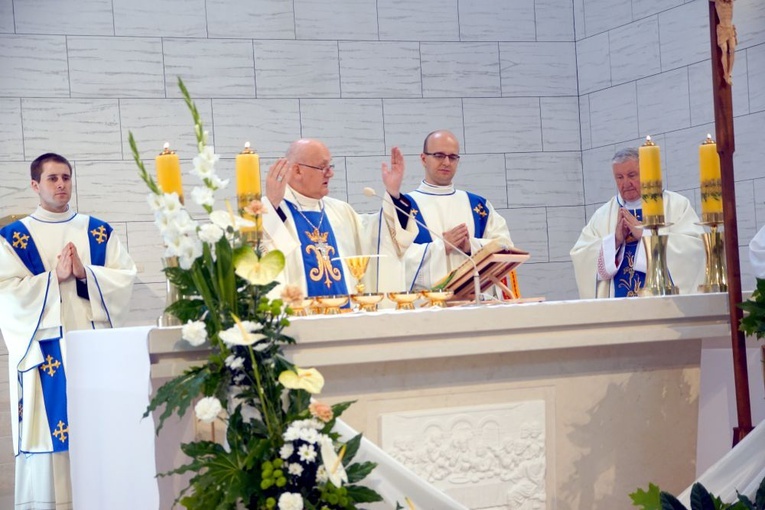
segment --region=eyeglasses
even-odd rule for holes
[[[432,153],[424,152],[425,155],[431,156],[439,161],[443,161],[446,157],[451,162],[459,161],[461,155],[455,154],[447,154],[442,152],[438,152]]]
[[[322,167],[299,163],[296,163],[300,166],[303,166],[317,170],[325,174],[331,171],[333,172],[335,168],[335,164],[328,164]]]

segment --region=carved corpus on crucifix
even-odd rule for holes
[[[716,30],[717,34],[717,43],[721,50],[721,58],[725,81],[730,85],[732,84],[732,72],[735,56],[735,50],[737,43],[736,29],[732,22],[733,8],[733,0],[709,0],[714,3],[719,20]]]

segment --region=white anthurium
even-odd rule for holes
[[[243,227],[254,227],[256,226],[255,222],[251,221],[229,212],[220,210],[211,212],[209,216],[212,223],[213,223],[225,231],[232,229],[236,231],[240,230]]]
[[[252,346],[267,337],[259,332],[264,325],[251,321],[240,321],[235,317],[236,324],[229,329],[219,332],[220,339],[229,347],[234,345],[245,346]],[[257,350],[262,350],[268,347],[268,342],[264,342],[253,347]]]
[[[254,285],[266,285],[274,281],[285,266],[285,259],[283,253],[277,250],[270,251],[260,258],[251,246],[242,246],[235,251],[233,260],[236,274],[250,283]]]
[[[320,448],[323,465],[326,471],[329,480],[337,487],[341,487],[343,483],[348,483],[348,477],[346,472],[342,463],[342,459],[345,453],[345,445],[341,449],[340,454],[336,453],[331,439],[325,435],[320,438]]]

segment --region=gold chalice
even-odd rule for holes
[[[346,263],[351,273],[356,280],[356,294],[364,294],[365,286],[362,280],[368,268],[370,257],[368,256],[354,256],[345,258]]]
[[[332,296],[320,296],[315,298],[322,310],[322,313],[326,315],[335,315],[341,313],[341,307],[345,305],[349,300],[349,296],[345,295],[334,295]]]
[[[395,302],[397,310],[415,310],[414,302],[421,297],[419,292],[406,293],[408,292],[388,292],[388,298]]]
[[[453,295],[453,291],[448,291],[426,290],[421,293],[424,298],[428,300],[428,306],[435,307],[445,307],[447,302]]]

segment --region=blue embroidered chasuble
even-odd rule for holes
[[[637,250],[642,248],[640,240],[635,240],[631,233],[626,240],[624,254],[622,261],[614,277],[614,297],[632,297],[637,296],[645,281],[645,273],[634,269],[637,257]],[[639,220],[642,221],[642,209],[629,209],[629,212]]]
[[[313,297],[318,296],[347,295],[348,291],[341,261],[332,259],[340,256],[335,236],[329,221],[323,221],[324,211],[300,211],[291,201],[285,200],[295,223],[296,231],[301,244],[302,256],[308,296]]]
[[[58,337],[38,340],[43,359],[42,363],[33,369],[39,370],[40,381],[47,421],[52,435],[53,452],[69,451],[69,426],[67,411],[66,377],[60,343],[63,333],[60,327]],[[0,236],[6,239],[22,262],[32,274],[37,275],[47,272],[39,252],[27,227],[19,220],[0,229]],[[112,230],[111,226],[101,220],[91,217],[89,221],[88,235],[91,257],[91,264],[104,266],[106,257],[106,245]],[[23,422],[23,400],[19,400],[19,420]],[[19,373],[19,383],[23,385],[23,379]]]

